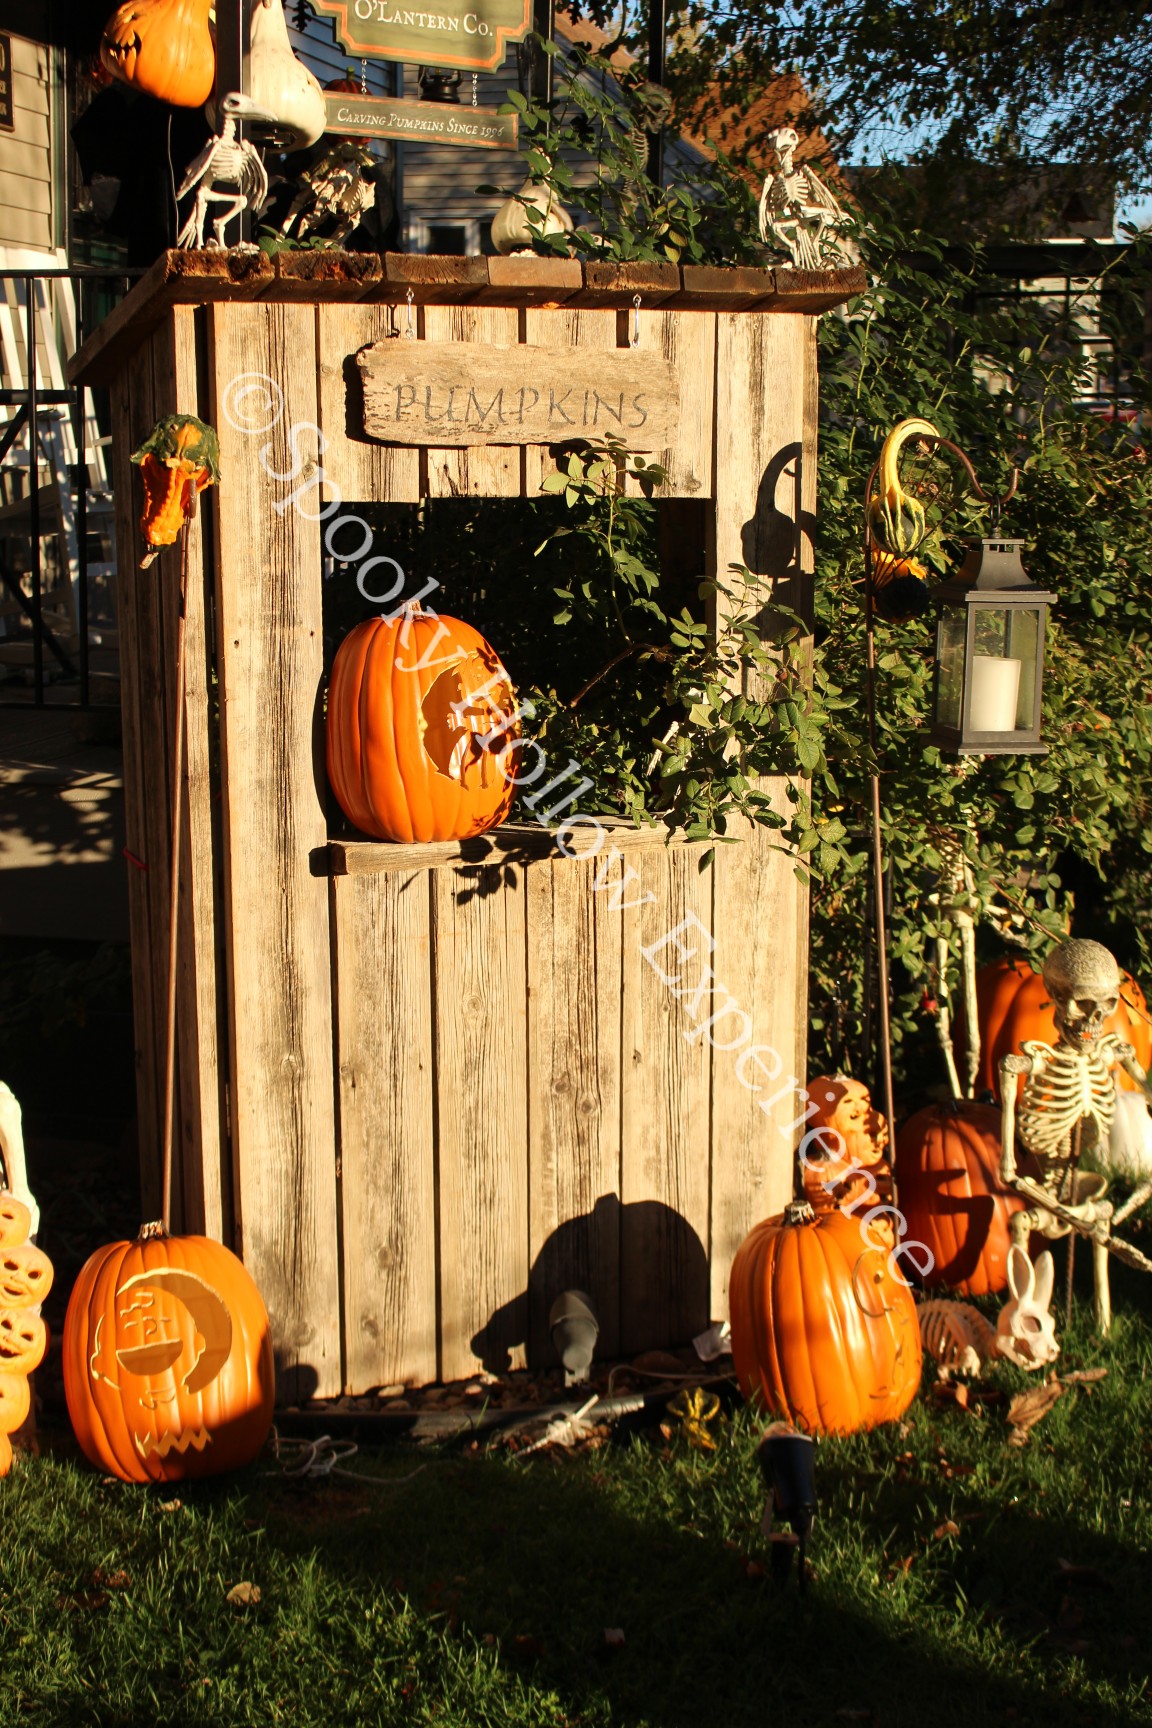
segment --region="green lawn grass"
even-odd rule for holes
[[[351,1461],[364,1480],[300,1486],[279,1478],[270,1459],[227,1481],[146,1491],[103,1479],[69,1454],[24,1460],[0,1488],[0,1724],[438,1724],[445,1728],[718,1728],[741,1724],[1079,1725],[1152,1722],[1149,1561],[1152,1329],[1131,1303],[1146,1298],[1133,1274],[1119,1275],[1115,1335],[1101,1343],[1083,1319],[1065,1338],[1060,1368],[1107,1366],[1102,1384],[1068,1391],[1021,1450],[1009,1447],[1002,1404],[975,1416],[919,1398],[904,1425],[818,1447],[821,1512],[811,1555],[817,1575],[805,1597],[763,1575],[755,1419],[738,1411],[709,1456],[654,1431],[576,1458],[515,1460],[500,1452],[385,1445]],[[243,1580],[260,1587],[258,1606],[230,1605],[226,1592]],[[996,1377],[1009,1392],[1030,1382],[1010,1368]],[[608,1648],[604,1628],[623,1628],[624,1647]]]

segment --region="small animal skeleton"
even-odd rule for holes
[[[1107,1147],[1116,1111],[1114,1071],[1121,1067],[1148,1097],[1147,1078],[1130,1045],[1104,1030],[1105,1022],[1118,1006],[1121,980],[1115,958],[1101,944],[1073,938],[1057,945],[1043,965],[1042,974],[1053,1001],[1058,1040],[1054,1047],[1037,1040],[1024,1041],[1021,1054],[1007,1054],[1000,1063],[1002,1103],[1002,1179],[1030,1203],[1011,1219],[1012,1241],[1026,1249],[1033,1228],[1052,1240],[1077,1232],[1092,1241],[1095,1274],[1097,1323],[1101,1333],[1109,1331],[1111,1319],[1107,1256],[1112,1253],[1129,1265],[1152,1273],[1152,1262],[1136,1248],[1112,1236],[1113,1210],[1106,1176],[1079,1171],[1081,1159]],[[1039,1166],[1039,1180],[1019,1174],[1016,1159],[1017,1075],[1027,1076],[1019,1114],[1019,1139]],[[1138,1188],[1114,1219],[1119,1222],[1152,1193],[1152,1182]]]
[[[335,225],[324,238],[332,247],[340,246],[375,203],[375,183],[364,177],[364,171],[375,168],[376,158],[366,146],[354,139],[340,139],[333,142],[301,175],[299,189],[281,226],[281,232],[288,237],[294,226],[296,239],[318,230],[331,220]]]
[[[809,165],[794,166],[793,155],[800,142],[798,132],[787,126],[770,132],[767,142],[778,158],[778,168],[764,180],[759,207],[759,230],[761,241],[787,251],[796,267],[806,269],[846,263],[848,258],[841,234],[848,218],[832,192],[823,183]]]
[[[236,137],[237,123],[246,119],[274,125],[275,119],[240,93],[227,94],[220,105],[225,119],[220,133],[213,137],[190,165],[177,192],[177,201],[197,189],[192,209],[176,240],[179,248],[204,248],[204,232],[211,203],[225,204],[226,208],[211,220],[213,237],[206,245],[223,249],[225,225],[245,209],[259,210],[267,197],[270,183],[261,158],[252,143]]]
[[[999,1314],[995,1328],[972,1304],[937,1298],[918,1305],[918,1313],[924,1350],[938,1361],[938,1379],[947,1381],[957,1374],[978,1374],[990,1359],[998,1355],[1027,1371],[1053,1362],[1059,1354],[1053,1317],[1049,1311],[1054,1281],[1052,1253],[1045,1251],[1033,1265],[1025,1251],[1014,1244],[1009,1253],[1008,1274],[1011,1297]]]

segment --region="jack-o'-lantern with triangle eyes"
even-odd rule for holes
[[[422,611],[415,602],[396,618],[372,618],[356,626],[341,643],[332,667],[327,700],[327,769],[332,788],[346,816],[358,829],[379,838],[412,844],[474,837],[505,820],[512,806],[521,745],[518,713],[509,676],[493,649],[473,627],[459,620]]]
[[[255,1284],[239,1260],[224,1246],[201,1236],[166,1236],[158,1226],[146,1226],[135,1242],[119,1242],[94,1253],[80,1273],[67,1310],[63,1338],[64,1381],[69,1413],[79,1442],[92,1464],[129,1482],[170,1481],[216,1474],[252,1462],[263,1446],[271,1426],[274,1390],[272,1347],[267,1313]]]

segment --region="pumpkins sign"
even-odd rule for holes
[[[123,1241],[98,1250],[81,1271],[68,1306],[63,1337],[64,1377],[69,1414],[80,1444],[92,1464],[129,1482],[168,1481],[211,1475],[251,1462],[263,1447],[271,1425],[275,1385],[269,1320],[256,1286],[239,1260],[224,1246],[201,1236],[168,1237],[159,1226],[149,1225],[134,1242]]]
[[[424,612],[415,604],[398,617],[368,619],[350,631],[335,656],[329,685],[327,715],[327,768],[331,784],[345,816],[360,830],[377,838],[408,843],[452,840],[476,836],[507,818],[515,793],[515,745],[521,734],[510,679],[494,650],[474,628],[458,620]]]

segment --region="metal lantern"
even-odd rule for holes
[[[1047,609],[1057,597],[1030,582],[1021,564],[1022,541],[996,538],[972,543],[957,577],[936,587],[931,595],[937,614],[933,718],[929,741],[947,750],[967,754],[1039,754],[1048,748],[1040,742],[1042,680]]]

